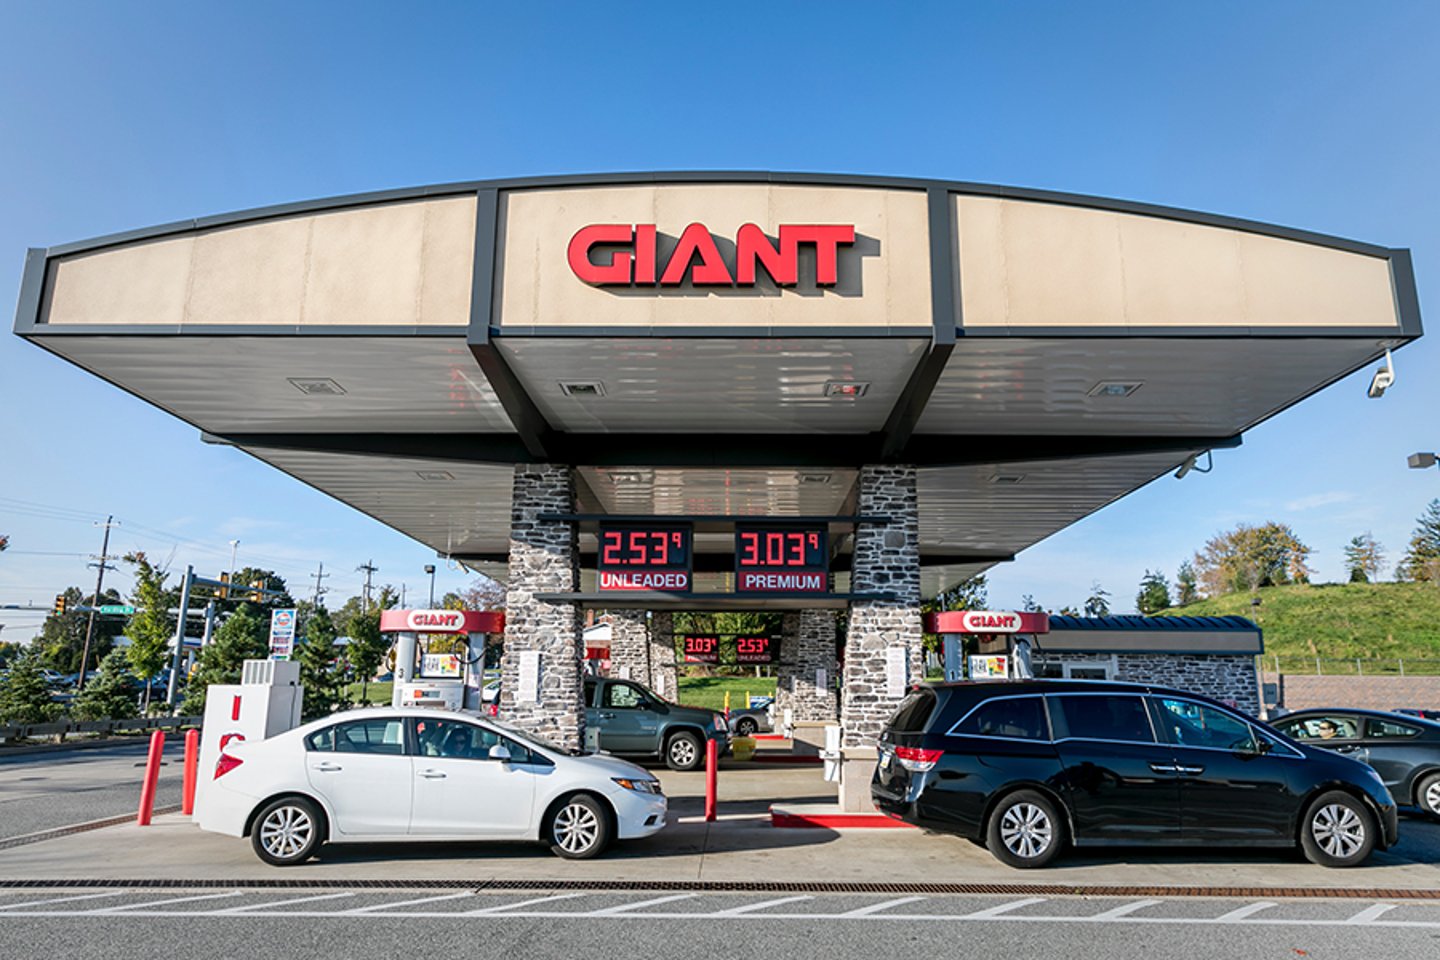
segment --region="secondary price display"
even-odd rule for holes
[[[599,530],[599,547],[597,561],[598,585],[600,590],[654,590],[670,592],[688,592],[691,588],[692,529],[689,523],[662,523],[640,524],[601,524]]]
[[[724,662],[740,664],[767,664],[775,662],[777,645],[773,637],[766,635],[733,636],[734,658],[725,658]],[[721,664],[721,637],[714,635],[687,635],[682,638],[684,663]]]
[[[823,525],[787,524],[738,524],[735,536],[737,592],[826,592],[828,584],[827,528]]]

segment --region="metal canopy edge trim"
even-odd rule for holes
[[[561,463],[579,466],[748,467],[862,466],[879,462],[883,435],[810,434],[548,434],[539,453],[517,434],[309,433],[215,434],[201,432],[207,442],[246,447],[498,464]],[[1225,437],[1025,435],[915,435],[908,446],[890,459],[923,467],[962,466],[993,463],[1017,463],[1153,453],[1188,454],[1196,450],[1239,448],[1243,439],[1239,434]]]
[[[935,554],[928,553],[922,548],[920,558],[921,568],[946,566],[961,564],[1013,562],[1015,554],[1005,553],[957,553]],[[734,573],[734,554],[729,552],[713,553],[693,553],[692,573]],[[476,554],[472,553],[459,553],[447,556],[458,562],[508,564],[509,556],[505,553]],[[830,573],[849,573],[852,567],[852,556],[848,554],[839,554],[831,560]],[[579,556],[582,568],[591,569],[595,567],[597,554],[582,551]]]

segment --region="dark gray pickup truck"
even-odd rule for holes
[[[704,764],[706,739],[718,739],[722,755],[729,749],[729,734],[724,716],[716,711],[681,706],[667,702],[641,684],[626,680],[590,677],[585,679],[586,727],[599,730],[599,747],[603,751],[618,755],[662,758],[674,770],[694,770]]]

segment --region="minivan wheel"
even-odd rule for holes
[[[552,814],[546,828],[553,852],[565,859],[589,859],[601,853],[609,844],[611,830],[608,815],[598,800],[588,795],[578,794],[564,801]]]
[[[1416,805],[1430,816],[1440,818],[1440,774],[1431,774],[1423,779],[1416,787]]]
[[[702,743],[698,736],[689,732],[681,732],[672,736],[667,742],[665,756],[667,766],[671,769],[679,771],[690,771],[699,767],[703,761]]]
[[[273,801],[265,806],[255,818],[251,832],[252,847],[261,860],[274,866],[288,866],[302,863],[314,854],[323,840],[323,817],[314,802],[302,797],[287,797]]]
[[[1038,792],[1025,790],[1011,794],[1002,799],[992,812],[987,825],[986,845],[992,854],[1003,863],[1018,868],[1034,868],[1046,865],[1059,853],[1064,841],[1064,829],[1060,815],[1052,801]]]
[[[1339,791],[1331,791],[1317,798],[1308,808],[1301,829],[1301,845],[1308,860],[1323,866],[1340,868],[1354,866],[1363,862],[1374,849],[1376,838],[1376,820],[1362,802],[1349,794]]]

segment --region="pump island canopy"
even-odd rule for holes
[[[837,590],[846,590],[851,528],[828,518],[855,518],[857,477],[866,465],[914,466],[921,579],[927,595],[986,569],[1206,451],[1238,445],[1243,431],[1422,334],[1409,251],[1204,214],[1105,199],[964,183],[805,174],[665,173],[471,182],[330,199],[210,217],[29,252],[16,320],[16,333],[197,427],[207,441],[230,444],[437,550],[504,579],[517,463],[573,466],[583,589],[593,589],[602,547],[595,518],[691,517],[693,589],[728,590],[737,578],[736,531],[714,517],[807,518],[818,522]]]

